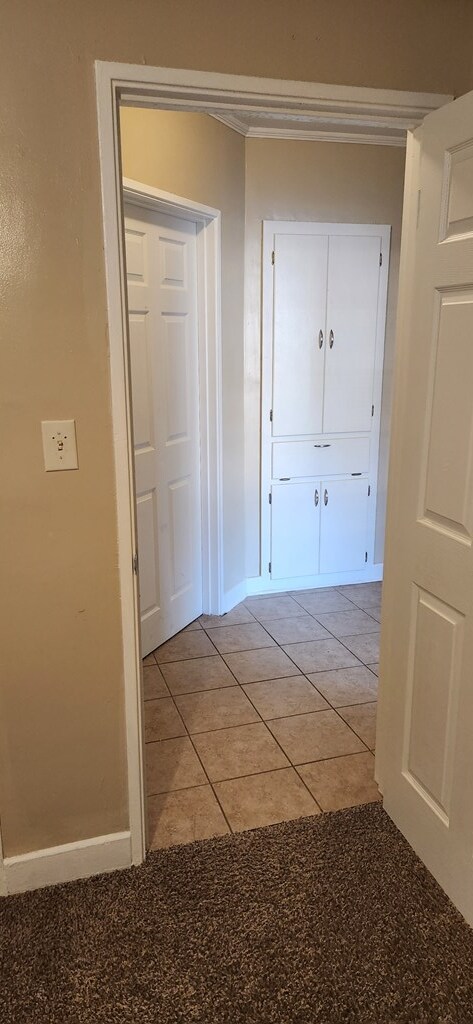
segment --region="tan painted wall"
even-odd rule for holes
[[[204,115],[131,108],[123,108],[121,112],[121,133],[123,172],[125,176],[219,209],[222,214],[222,406],[223,428],[223,480],[224,588],[229,590],[241,582],[244,572],[244,500],[243,387],[244,360],[243,339],[244,216],[245,204],[245,138],[208,116]]]
[[[6,523],[1,563],[4,601],[0,616],[2,661],[0,728],[1,759],[0,810],[5,851],[8,855],[125,828],[127,823],[121,658],[107,330],[93,61],[100,59],[393,88],[461,92],[468,87],[471,61],[471,5],[468,0],[302,0],[241,0],[231,3],[220,0],[82,0],[4,0],[0,58],[3,142],[0,175],[2,362],[0,377],[6,393],[2,408],[2,492]],[[39,423],[42,418],[63,416],[77,419],[80,468],[77,473],[54,475],[43,472]]]
[[[400,148],[326,143],[248,139],[246,149],[246,258],[245,281],[245,395],[247,576],[258,575],[260,570],[259,531],[260,462],[258,446],[254,441],[260,430],[260,374],[261,266],[262,221],[271,219],[332,222],[391,224],[392,229],[384,373],[375,559],[382,562],[383,554],[394,337],[402,208],[405,150]]]

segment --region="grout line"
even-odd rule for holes
[[[356,732],[345,720],[339,712],[345,708],[358,707],[363,707],[369,704],[377,704],[376,700],[363,701],[356,704],[340,705],[337,707],[331,704],[329,700],[321,695],[327,703],[328,707],[309,711],[300,711],[268,718],[263,717],[250,697],[245,692],[245,695],[259,717],[258,721],[250,721],[237,723],[236,725],[228,725],[196,730],[190,732],[181,716],[188,737],[212,734],[218,732],[225,732],[231,729],[260,724],[267,724],[270,722],[278,722],[282,719],[294,717],[302,717],[314,714],[320,714],[329,711],[335,711],[347,727],[352,730],[360,741],[366,744]],[[162,739],[150,740],[145,741],[146,744],[157,742],[162,742],[169,739],[174,739],[183,738],[184,734],[167,736]],[[215,692],[213,691],[198,691],[201,692]]]
[[[209,779],[209,784],[216,801],[223,815],[224,820],[228,826],[230,836],[233,835],[233,830],[229,822],[222,804],[215,790],[215,786],[207,771],[206,767],[197,748],[196,744],[189,733],[189,738],[192,745],[193,751],[195,751],[197,757],[204,771],[205,776]]]
[[[262,775],[291,770],[298,771],[298,768],[327,761],[336,760],[346,757],[355,757],[369,753],[374,757],[373,751],[368,749],[349,753],[337,754],[308,761],[294,763],[285,755],[289,763],[276,768],[266,769],[254,772],[247,771],[242,775],[231,776],[219,779],[210,780],[209,776],[194,744],[192,744],[208,781],[192,786],[183,786],[178,789],[156,793],[148,794],[148,796],[164,795],[168,793],[177,792],[190,789],[199,788],[203,788],[209,784],[212,788],[221,783],[232,781],[236,781],[246,778],[251,778]]]

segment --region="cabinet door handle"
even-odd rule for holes
[[[323,344],[324,340],[324,335],[322,329],[319,332],[318,339],[318,343],[319,349],[322,349]]]
[[[324,505],[327,506],[328,502],[328,491],[326,488],[324,491]]]
[[[314,503],[315,507],[317,507],[319,503],[319,494],[318,489],[315,489],[314,496]]]
[[[329,339],[329,345],[330,349],[332,349],[334,344],[334,334],[333,330],[330,330]]]
[[[323,443],[325,444],[319,443],[315,443],[314,446],[316,448],[327,448],[331,446],[331,444],[329,443]]]

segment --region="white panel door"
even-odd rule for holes
[[[341,480],[325,479],[321,484],[320,570],[321,573],[343,572],[363,568],[365,564],[365,558],[367,539],[368,486],[367,479],[352,478]]]
[[[329,241],[329,263],[327,301],[327,340],[325,364],[325,383],[323,425],[324,432],[370,431],[372,424],[372,407],[376,348],[381,239],[371,235],[332,235]]]
[[[275,240],[273,343],[273,385],[272,390],[273,436],[313,434],[322,431],[324,373],[327,270],[328,240],[327,235],[276,234]]]
[[[271,521],[271,579],[281,579],[293,576],[315,575],[318,571],[319,554],[320,482],[276,483],[272,488]]]
[[[384,586],[377,768],[384,795],[385,808],[470,923],[473,924],[473,92],[427,116],[408,153],[420,153],[420,169],[413,173],[405,204],[409,212],[402,271],[404,282],[398,338],[399,356],[390,478],[385,582]]]
[[[126,205],[125,227],[134,439],[142,645],[143,657],[198,616],[202,610],[202,574],[197,307],[196,226],[191,222]]]

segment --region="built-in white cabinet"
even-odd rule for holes
[[[322,573],[333,573],[364,569],[365,564],[369,486],[365,479],[326,479],[321,481],[287,482],[273,483],[271,493],[271,579],[312,576]]]
[[[373,578],[373,565],[381,394],[390,229],[386,226],[265,222],[263,244],[263,392],[262,471],[262,589],[325,585]]]

